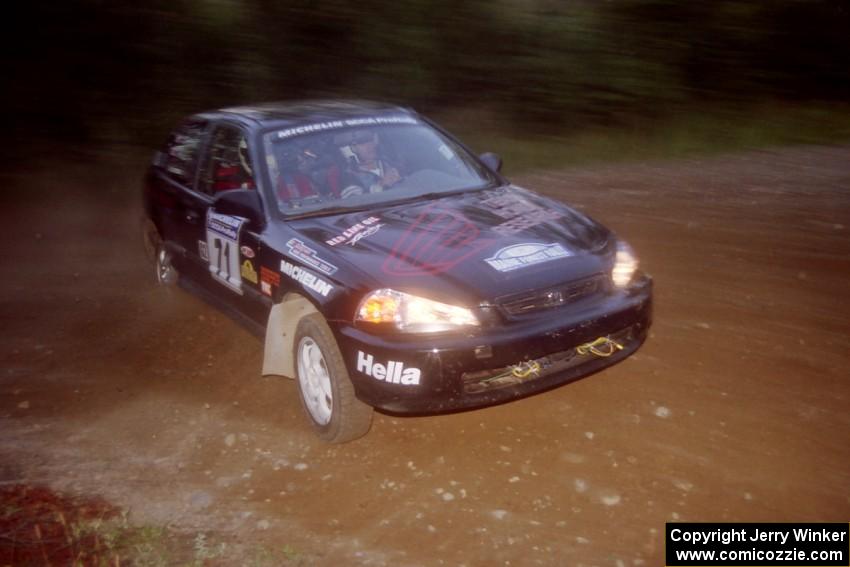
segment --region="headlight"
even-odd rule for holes
[[[370,293],[363,299],[358,307],[355,320],[373,323],[385,323],[394,324],[397,329],[404,332],[437,332],[453,330],[466,326],[478,326],[479,322],[469,309],[442,303],[390,289],[380,289]]]
[[[618,241],[615,261],[611,275],[614,285],[618,288],[624,288],[631,282],[634,274],[638,266],[638,260],[630,246],[624,242]]]

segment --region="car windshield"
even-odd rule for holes
[[[331,121],[268,132],[264,137],[265,161],[280,211],[288,215],[297,215],[349,208],[358,209],[429,195],[477,189],[497,183],[497,177],[484,167],[463,148],[431,127],[408,116]]]

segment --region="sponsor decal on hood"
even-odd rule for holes
[[[353,246],[361,239],[372,235],[378,231],[383,225],[378,223],[379,217],[372,216],[346,229],[339,235],[325,241],[330,246],[334,246],[345,243]]]
[[[563,217],[562,211],[546,209],[518,195],[511,193],[506,193],[501,195],[494,195],[482,201],[483,205],[490,207],[495,214],[507,220],[500,224],[493,227],[494,232],[504,235],[515,234],[540,224]]]
[[[558,243],[545,244],[539,243],[523,243],[502,248],[491,257],[484,260],[493,268],[501,272],[507,272],[574,255]]]

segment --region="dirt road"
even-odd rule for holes
[[[377,415],[370,435],[346,446],[325,446],[307,429],[292,381],[260,377],[261,342],[192,296],[154,287],[135,232],[142,161],[121,156],[73,168],[44,169],[4,176],[0,359],[0,482],[49,486],[60,493],[98,495],[129,512],[133,523],[169,524],[188,533],[204,531],[240,547],[290,545],[304,564],[421,565],[662,565],[664,524],[669,521],[849,521],[850,505],[850,147],[767,151],[672,163],[612,166],[520,176],[515,181],[578,206],[629,240],[656,281],[655,322],[651,338],[636,356],[602,373],[548,393],[498,407],[441,417],[402,418]]]

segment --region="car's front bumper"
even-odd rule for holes
[[[350,325],[339,325],[335,330],[342,353],[359,398],[372,406],[393,413],[440,413],[496,404],[562,385],[617,363],[636,351],[646,338],[652,319],[652,281],[646,278],[626,293],[619,293],[578,309],[562,308],[529,320],[492,329],[471,336],[376,336]],[[609,344],[610,356],[577,353],[575,347],[608,336],[623,348],[615,348]]]

